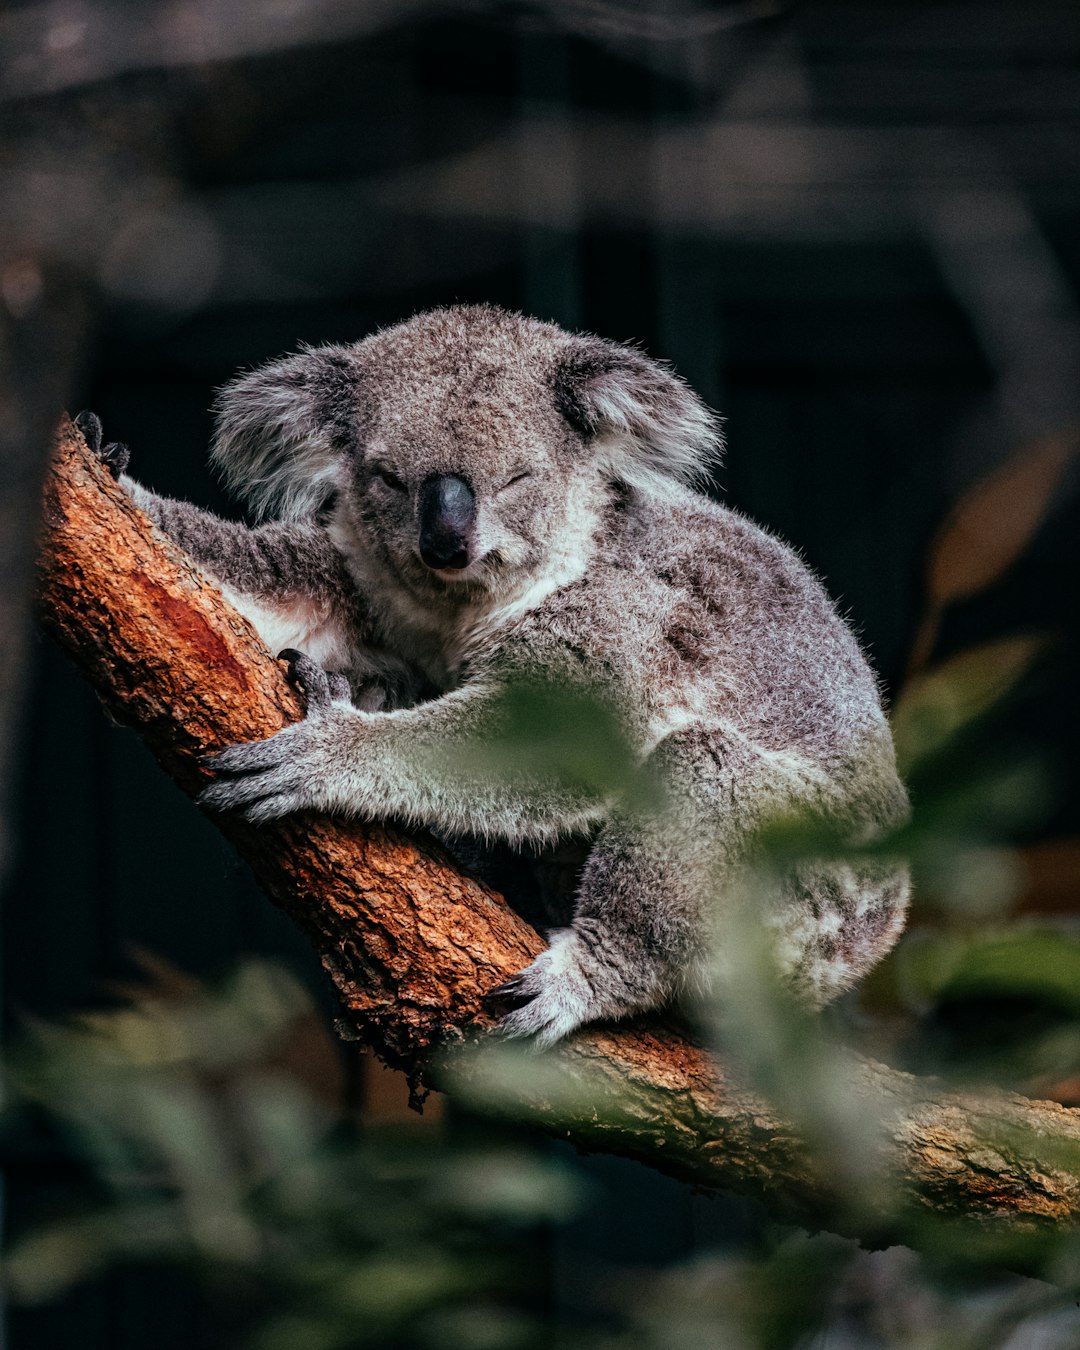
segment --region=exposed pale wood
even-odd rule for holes
[[[562,1048],[518,1094],[515,1110],[584,1147],[624,1154],[704,1186],[731,1188],[758,1195],[783,1215],[806,1217],[878,1239],[896,1232],[892,1199],[899,1195],[904,1213],[964,1216],[991,1233],[1074,1222],[1080,1217],[1080,1182],[1070,1155],[1080,1156],[1080,1114],[1055,1105],[996,1094],[960,1096],[870,1061],[855,1061],[850,1090],[867,1098],[882,1126],[875,1144],[886,1185],[856,1213],[840,1206],[793,1127],[709,1055],[671,1030],[625,1027],[590,1031]],[[43,619],[98,690],[116,717],[137,727],[166,770],[190,793],[201,781],[198,755],[209,749],[270,734],[301,713],[280,669],[250,627],[129,501],[66,423],[45,493],[41,594]],[[454,1045],[465,1080],[485,1051],[483,1039],[460,1035],[490,1025],[484,993],[522,967],[542,946],[541,940],[497,895],[455,871],[432,845],[381,829],[299,816],[260,831],[226,820],[221,825],[273,899],[285,908],[310,936],[341,997],[346,1027],[392,1064],[422,1073],[439,1046]],[[576,1092],[549,1087],[552,1066]]]

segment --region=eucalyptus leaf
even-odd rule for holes
[[[950,514],[931,547],[927,575],[927,592],[932,605],[940,607],[984,590],[999,579],[1030,543],[1078,447],[1076,432],[1056,434],[1027,447],[979,481],[961,499]]]
[[[910,681],[891,710],[891,724],[901,775],[908,775],[942,749],[963,730],[1007,695],[1030,669],[1049,644],[1045,635],[1022,635],[1003,639],[967,650]]]

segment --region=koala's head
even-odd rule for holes
[[[427,312],[352,345],[309,349],[236,379],[221,392],[213,456],[234,489],[260,514],[299,519],[314,514],[336,494],[336,518],[415,591],[495,589],[538,575],[578,522],[589,519],[611,483],[621,482],[645,492],[701,476],[720,448],[717,420],[682,380],[638,350],[485,306],[461,306]]]

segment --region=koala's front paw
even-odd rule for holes
[[[90,410],[83,410],[72,420],[83,436],[90,450],[106,467],[114,479],[118,479],[121,474],[126,472],[130,458],[130,450],[126,444],[118,442],[103,444],[103,428],[100,418]]]
[[[203,765],[211,770],[216,780],[201,791],[196,801],[207,810],[236,812],[252,823],[263,823],[303,809],[332,810],[340,801],[343,775],[347,789],[353,722],[362,715],[352,709],[338,706],[288,727],[267,739],[231,747],[205,758]]]
[[[262,741],[234,746],[206,757],[204,763],[217,779],[200,793],[196,801],[208,810],[237,812],[252,823],[263,823],[302,809],[330,809],[332,803],[329,788],[349,762],[349,745],[358,715],[351,705],[348,684],[343,676],[325,671],[316,661],[294,649],[284,649],[278,657],[288,663],[288,677],[304,694],[307,709],[305,719]]]
[[[233,746],[205,758],[204,765],[214,773],[215,781],[201,791],[196,799],[199,805],[212,811],[235,812],[253,823],[262,823],[317,804],[314,798],[314,775],[318,774],[321,756],[317,737],[312,734],[318,724],[306,720],[282,730],[266,740]]]
[[[566,1036],[585,1022],[601,1015],[596,1006],[595,994],[584,969],[587,959],[578,936],[573,929],[562,929],[550,934],[550,946],[536,958],[530,966],[490,993],[489,999],[521,1004],[502,1019],[499,1030],[506,1037],[531,1037],[538,1048],[546,1048]]]

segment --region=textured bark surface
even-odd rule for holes
[[[1004,1094],[960,1095],[867,1060],[855,1061],[850,1090],[867,1099],[880,1126],[873,1142],[883,1183],[856,1214],[840,1204],[793,1127],[705,1052],[670,1030],[626,1027],[582,1034],[520,1077],[514,1110],[583,1147],[625,1154],[703,1186],[735,1189],[756,1195],[785,1217],[803,1218],[880,1240],[897,1232],[894,1214],[962,1216],[997,1234],[1080,1220],[1080,1112]],[[301,715],[297,699],[253,629],[135,507],[65,423],[46,489],[40,578],[43,619],[94,685],[116,717],[138,729],[167,772],[190,793],[201,784],[200,754],[224,745],[264,737]],[[460,1033],[490,1025],[483,995],[528,962],[543,942],[495,893],[456,872],[434,846],[383,829],[299,816],[259,830],[226,820],[219,823],[270,894],[307,932],[337,988],[349,1027],[389,1062],[421,1072],[439,1046],[454,1045],[460,1082],[481,1070],[486,1045]]]

